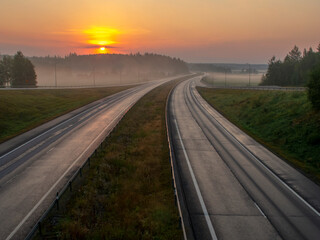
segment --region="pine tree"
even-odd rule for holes
[[[301,52],[297,46],[295,45],[293,48],[285,58],[285,62],[297,62],[301,60],[302,58],[301,56]]]

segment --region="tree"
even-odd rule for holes
[[[319,52],[314,52],[312,48],[304,49],[302,57],[299,47],[295,46],[287,55],[284,60],[285,61],[276,60],[275,57],[271,58],[268,64],[268,68],[267,73],[263,76],[262,80],[261,85],[268,85],[291,86],[305,86],[308,81],[310,72],[315,66],[320,65],[320,56]],[[319,47],[320,50],[320,44]]]
[[[30,60],[25,57],[22,53],[23,52],[18,51],[16,55],[15,55],[13,59],[12,70],[12,87],[35,87],[37,83],[36,81],[36,77],[37,77],[35,72],[34,67]]]
[[[291,51],[289,52],[287,56],[286,56],[284,61],[287,62],[291,62],[295,63],[300,61],[302,59],[301,54],[301,52],[297,46],[295,45]]]
[[[318,67],[316,69],[312,71],[310,75],[310,79],[307,86],[308,86],[308,97],[311,102],[314,109],[320,110],[320,65],[318,65]]]
[[[282,82],[284,78],[282,76],[282,70],[281,72],[282,63],[280,60],[276,60],[276,57],[274,56],[269,60],[268,64],[268,68],[267,73],[263,76],[262,80],[261,85],[282,85]]]
[[[0,61],[0,85],[1,87],[11,83],[12,67],[12,62],[13,64],[12,58],[8,56],[4,56],[2,61]]]

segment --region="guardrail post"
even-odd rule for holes
[[[82,177],[82,166],[80,169],[80,177]]]
[[[69,181],[69,187],[71,193],[72,191],[72,181]]]
[[[39,235],[42,237],[42,230],[41,225],[41,221],[39,221],[38,224]]]
[[[174,194],[175,204],[177,207],[178,203],[177,194],[176,189],[174,189]]]
[[[59,212],[59,192],[57,192],[56,197],[56,203],[57,209]]]
[[[88,159],[88,165],[90,168],[90,156]]]

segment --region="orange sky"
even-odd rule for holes
[[[1,0],[0,15],[0,54],[13,54],[19,49],[27,56],[38,55],[66,55],[70,52],[76,52],[80,54],[101,53],[120,53],[153,52],[178,57],[190,62],[238,62],[265,63],[273,55],[282,58],[296,43],[300,48],[309,47],[316,47],[320,41],[320,0],[314,0],[160,0],[121,0],[117,1],[101,0],[57,0],[53,1],[33,0]],[[105,51],[98,50],[102,46],[106,47]]]

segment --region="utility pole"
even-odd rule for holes
[[[57,89],[57,74],[56,70],[57,60],[55,55],[55,86]]]
[[[212,73],[212,84],[214,87],[214,77],[215,77]],[[209,80],[209,77],[208,78]]]
[[[93,87],[95,87],[96,83],[95,84],[96,78],[95,73],[97,58],[96,60],[97,56],[98,55],[94,55],[93,58],[92,62],[90,62],[94,64],[92,66],[92,71],[93,83]]]
[[[249,71],[248,69],[249,73],[249,86],[250,88],[251,80],[251,67],[249,63]]]
[[[225,68],[225,89],[226,87],[226,78],[227,70],[225,66]]]

